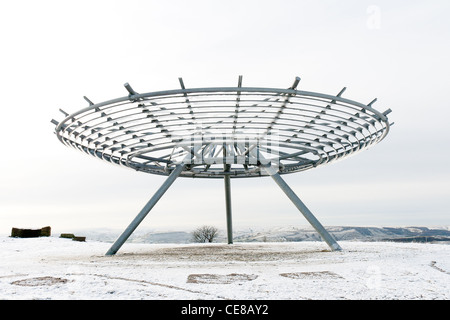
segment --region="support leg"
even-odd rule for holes
[[[271,177],[278,185],[288,197],[294,204],[297,208],[314,228],[333,251],[338,251],[342,249],[336,241],[325,229],[312,213],[299,198],[294,192],[281,177],[273,168],[266,166],[261,166]]]
[[[232,220],[232,216],[231,197],[231,190],[230,177],[229,175],[225,175],[224,179],[225,189],[226,208],[227,226],[227,232],[228,244],[233,244]],[[229,171],[229,165],[226,165],[227,167],[225,171]]]
[[[139,213],[122,234],[115,242],[108,251],[105,255],[114,255],[120,248],[146,216],[167,190],[181,173],[184,169],[184,165],[180,164],[173,170],[166,180]]]

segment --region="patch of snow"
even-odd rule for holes
[[[111,244],[97,241],[78,242],[55,237],[22,239],[18,238],[0,237],[0,299],[159,299],[163,300],[194,299],[275,299],[279,300],[324,299],[450,299],[450,244],[340,241],[343,251],[332,253],[324,242],[307,241],[301,242],[251,242],[229,245],[221,243],[205,244],[165,244],[125,243],[115,256],[104,256]]]

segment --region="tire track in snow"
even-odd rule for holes
[[[193,290],[188,289],[171,285],[160,283],[150,281],[133,279],[120,277],[108,276],[109,275],[96,274],[74,273],[74,275],[95,276],[109,279],[114,280],[120,280],[124,281],[140,283],[168,288],[176,290],[179,290],[189,292],[195,294],[199,294],[210,295],[220,299],[228,300],[232,300],[230,299],[225,297],[212,294],[205,292]]]
[[[430,266],[435,269],[443,273],[450,275],[450,272],[449,272],[445,270],[440,268],[441,267],[436,266],[436,261],[431,261]]]

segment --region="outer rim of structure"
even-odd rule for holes
[[[75,137],[72,141],[65,130],[79,116],[92,111],[102,113],[102,107],[113,107],[117,104],[124,103],[132,104],[133,108],[137,108],[134,104],[141,102],[145,103],[146,99],[174,97],[179,98],[183,96],[189,99],[191,95],[208,95],[234,94],[238,96],[253,95],[278,95],[287,101],[291,98],[298,99],[317,99],[324,105],[329,104],[333,106],[339,103],[346,107],[360,108],[362,113],[369,112],[371,117],[377,121],[381,126],[379,130],[375,132],[374,137],[365,138],[359,141],[343,152],[332,152],[326,153],[324,159],[312,160],[307,165],[294,165],[290,168],[280,162],[278,168],[280,174],[302,171],[322,165],[345,157],[382,141],[391,129],[386,115],[391,111],[380,112],[371,107],[371,103],[367,105],[341,97],[340,95],[332,95],[293,89],[250,87],[216,87],[180,89],[151,92],[140,94],[128,87],[130,95],[94,104],[90,102],[89,106],[71,114],[65,113],[66,118],[57,124],[55,131],[59,140],[64,144],[72,147],[91,155],[110,162],[153,174],[168,175],[179,161],[167,164],[163,171],[155,167],[146,167],[136,162],[131,158],[125,160],[120,157],[116,158],[103,152],[98,148],[90,147],[88,143],[84,144],[76,141]],[[228,175],[233,178],[253,177],[265,175],[263,170],[259,169],[259,162],[253,171],[239,170],[220,170],[213,172],[203,171],[195,171],[194,166],[188,165],[186,170],[182,172],[181,177],[218,178]],[[309,150],[306,145],[298,150]],[[288,152],[285,158],[289,159],[290,154]],[[228,163],[224,156],[223,164]],[[358,115],[355,120],[362,120]],[[353,120],[350,115],[349,124]],[[93,129],[87,125],[87,129]],[[124,132],[128,130],[125,126]],[[331,145],[331,142],[325,145]],[[284,129],[288,131],[292,129]]]
[[[205,88],[177,89],[152,92],[125,96],[118,98],[105,101],[100,103],[92,104],[88,107],[82,109],[69,115],[57,125],[56,130],[58,133],[61,129],[63,124],[71,118],[77,115],[93,109],[114,103],[130,100],[132,101],[144,98],[170,95],[179,94],[201,93],[219,92],[261,92],[274,93],[272,92],[283,93],[289,95],[300,95],[323,98],[338,101],[355,105],[368,110],[378,115],[383,120],[387,122],[387,117],[382,113],[374,109],[367,105],[365,105],[356,101],[336,96],[308,91],[274,88],[250,87],[207,87]]]

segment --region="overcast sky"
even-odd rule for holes
[[[84,95],[95,102],[126,96],[123,83],[129,82],[138,93],[179,88],[178,77],[182,77],[187,88],[217,86],[237,86],[238,75],[243,75],[243,86],[288,88],[297,75],[302,77],[298,89],[334,94],[347,87],[344,97],[364,103],[379,98],[373,107],[382,112],[391,107],[390,121],[395,123],[385,140],[369,149],[345,160],[305,172],[284,176],[287,182],[324,225],[405,226],[450,226],[450,186],[449,152],[450,80],[450,4],[449,0],[405,1],[244,1],[1,1],[0,6],[0,31],[2,48],[0,52],[1,127],[0,233],[10,233],[11,227],[39,228],[50,224],[55,230],[68,231],[81,228],[125,228],[164,181],[164,177],[135,172],[95,159],[66,147],[57,140],[50,119],[63,120],[59,108],[71,113],[87,106]],[[192,228],[205,224],[226,228],[223,180],[196,180],[179,178],[140,226],[175,230]],[[232,180],[233,221],[235,229],[250,226],[307,226],[307,222],[270,178]]]

